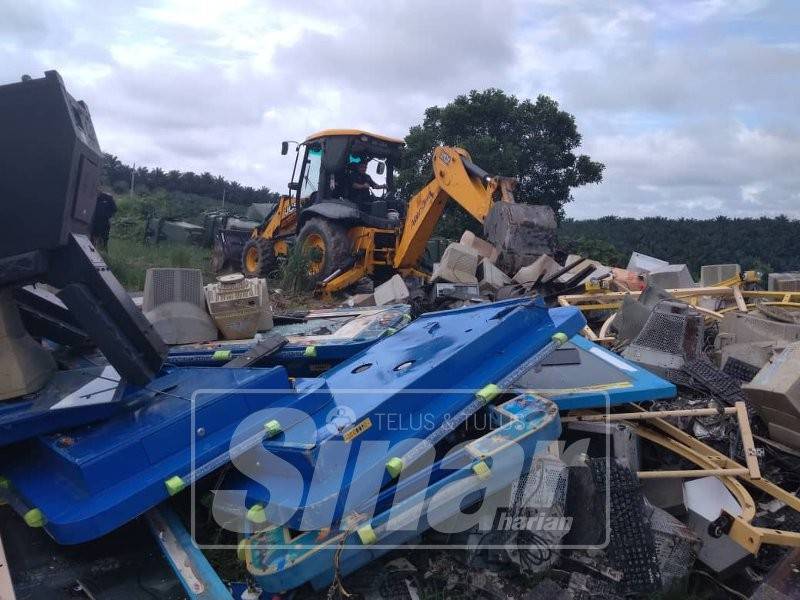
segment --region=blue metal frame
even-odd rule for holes
[[[428,434],[428,422],[434,428],[472,402],[486,385],[497,383],[548,343],[556,332],[572,336],[586,324],[582,315],[574,308],[547,309],[540,300],[517,299],[422,315],[400,333],[386,339],[323,375],[327,389],[309,388],[310,380],[297,380],[296,389],[310,397],[322,393],[330,395],[330,400],[315,403],[326,408],[309,413],[309,418],[285,429],[280,435],[264,444],[266,451],[301,474],[305,486],[299,507],[292,487],[285,484],[284,475],[267,469],[258,475],[258,487],[268,488],[269,503],[265,517],[272,522],[313,528],[314,522],[323,527],[345,515],[344,497],[350,506],[368,502],[378,488],[389,484],[392,478],[385,465],[388,456],[402,456]],[[409,418],[406,427],[395,427],[385,415],[424,415],[427,420]],[[346,421],[333,429],[329,420],[333,410],[349,414]],[[359,451],[364,443],[385,444],[384,452]],[[351,438],[347,436],[361,428],[362,432]],[[333,464],[340,468],[320,467]],[[236,489],[254,489],[249,486]]]
[[[0,447],[53,431],[107,418],[126,407],[125,395],[118,385],[119,377],[111,367],[90,367],[58,372],[42,390],[19,398],[0,402]]]
[[[311,489],[312,468],[327,440],[346,439],[356,449],[366,441],[389,441],[399,453],[422,431],[413,428],[395,431],[380,424],[380,412],[408,415],[428,413],[436,425],[474,400],[483,387],[498,382],[549,342],[556,331],[572,336],[586,324],[577,308],[547,309],[540,300],[518,299],[424,315],[396,334],[383,339],[318,378],[290,381],[284,368],[229,369],[168,367],[151,385],[133,395],[134,409],[121,413],[104,422],[30,440],[21,450],[0,456],[0,474],[10,479],[10,486],[0,486],[0,492],[30,523],[41,525],[61,544],[79,543],[107,533],[231,460],[232,454],[267,449],[300,470],[306,490]],[[388,483],[384,454],[365,453],[368,460],[355,472],[354,460],[347,463],[344,483],[325,473],[317,496],[304,498],[303,511],[326,511],[335,499],[353,494],[353,501],[367,500],[369,486],[353,485],[375,476]],[[346,407],[353,418],[332,429],[327,416]],[[273,502],[280,511],[297,510],[276,488]],[[234,431],[255,412],[257,421],[247,423],[245,435],[231,448]],[[303,428],[315,432],[310,439],[300,439]],[[197,449],[192,462],[191,444]],[[444,390],[433,397],[430,390]],[[197,407],[192,420],[192,401]]]
[[[170,564],[177,578],[181,583],[188,596],[192,600],[232,600],[232,594],[194,542],[178,516],[166,503],[152,509],[146,515],[149,526],[164,555]]]
[[[548,442],[558,439],[561,429],[558,411],[552,402],[528,394],[508,401],[498,407],[490,407],[497,422],[497,428],[467,445],[456,460],[438,461],[433,468],[443,474],[426,486],[418,486],[413,480],[406,480],[382,492],[382,496],[390,500],[395,494],[403,499],[393,506],[391,502],[380,502],[372,517],[359,517],[337,529],[329,531],[309,531],[292,538],[288,529],[252,532],[241,544],[248,568],[266,593],[280,593],[296,588],[308,582],[317,590],[329,585],[333,578],[333,556],[342,545],[339,562],[340,574],[346,576],[397,547],[413,540],[432,525],[431,518],[439,522],[463,509],[460,499],[471,495],[477,489],[485,488],[487,496],[513,484],[520,473],[502,467],[504,454],[513,444],[522,449],[528,462]],[[427,511],[431,497],[450,489],[455,497],[443,506],[437,506],[435,518]],[[389,529],[387,523],[391,517],[393,523],[401,522],[404,514],[411,514],[414,527]],[[366,543],[358,532],[368,526],[374,537],[372,543]],[[473,468],[479,463],[487,464],[489,471],[479,476]],[[420,491],[403,494],[403,487]]]

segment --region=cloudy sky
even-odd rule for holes
[[[154,0],[145,2],[60,0],[35,2],[0,0],[0,82],[16,81],[23,72],[39,77],[45,69],[59,69],[73,95],[88,102],[103,149],[130,163],[220,174],[244,183],[284,191],[292,164],[278,153],[281,139],[299,139],[318,129],[337,126],[358,127],[401,137],[422,118],[424,109],[475,88],[498,87],[526,98],[548,93],[577,118],[586,153],[607,165],[604,183],[577,191],[566,213],[578,219],[608,214],[686,216],[785,214],[800,218],[800,3],[789,0],[608,1],[514,0],[407,1],[295,0]]]

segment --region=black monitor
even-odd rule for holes
[[[167,350],[159,336],[110,271],[88,237],[97,198],[102,156],[87,105],[82,101],[77,101],[68,93],[57,71],[48,71],[42,79],[26,78],[19,82],[0,86],[0,286],[19,286],[34,282],[46,282],[60,289],[58,295],[83,329],[121,375],[133,383],[144,385],[157,375]]]

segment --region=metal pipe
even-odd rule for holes
[[[467,172],[471,175],[480,179],[485,183],[488,183],[493,177],[486,171],[466,158],[462,158],[462,162]]]

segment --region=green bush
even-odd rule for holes
[[[311,257],[302,251],[302,249],[299,245],[295,245],[289,252],[285,260],[280,268],[280,287],[286,292],[290,294],[300,294],[311,290],[313,286],[311,281],[308,275],[308,271]]]

